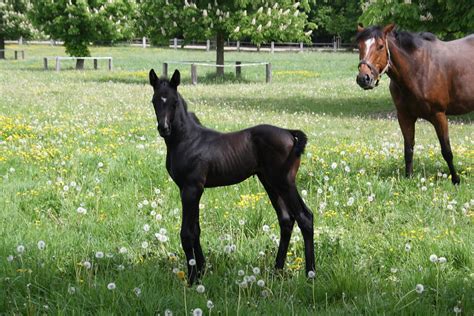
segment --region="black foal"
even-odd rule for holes
[[[253,175],[257,175],[268,194],[278,216],[281,236],[276,262],[276,269],[283,268],[295,219],[302,232],[305,246],[306,272],[314,271],[313,215],[300,196],[295,183],[295,179],[300,163],[300,157],[304,150],[307,140],[306,135],[301,131],[283,129],[268,125],[261,125],[231,133],[222,133],[203,127],[195,115],[187,110],[186,102],[177,91],[180,80],[180,73],[176,69],[171,80],[159,79],[153,69],[149,73],[150,83],[153,87],[154,93],[152,101],[158,123],[159,134],[164,138],[167,148],[166,168],[180,190],[183,211],[180,237],[188,264],[188,276],[190,284],[203,272],[205,261],[200,243],[199,204],[204,188],[209,187],[225,186],[238,183]],[[191,259],[195,259],[196,265],[189,265]]]

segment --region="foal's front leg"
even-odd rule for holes
[[[204,267],[204,257],[199,240],[200,236],[199,217],[199,202],[203,192],[203,188],[197,185],[189,185],[181,188],[181,197],[183,210],[182,213],[182,223],[180,235],[183,249],[186,255],[188,271],[188,278],[190,285],[192,285],[196,277],[200,275]],[[195,264],[191,265],[190,261],[195,259]]]

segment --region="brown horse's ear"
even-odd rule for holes
[[[154,70],[155,69],[151,69],[149,73],[149,81],[151,86],[155,87],[159,81],[159,79]]]
[[[359,33],[363,31],[364,31],[364,27],[363,27],[362,23],[359,23],[357,28],[357,32]]]
[[[394,29],[396,25],[393,23],[392,23],[388,24],[388,25],[384,27],[383,31],[384,35],[386,35],[390,33]]]
[[[170,86],[176,89],[179,86],[180,82],[180,74],[179,70],[176,69],[174,72],[172,77],[170,81]]]

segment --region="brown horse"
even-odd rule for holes
[[[376,86],[382,74],[386,72],[390,79],[390,91],[397,110],[398,119],[404,139],[406,175],[411,176],[413,172],[413,166],[412,162],[414,145],[415,123],[418,118],[422,118],[430,122],[434,125],[441,147],[441,152],[449,167],[452,183],[459,184],[460,179],[455,170],[448,132],[448,124],[446,115],[458,115],[468,113],[474,109],[474,35],[448,42],[440,41],[432,33],[413,33],[396,31],[394,23],[383,28],[375,26],[367,28],[359,26],[356,40],[358,44],[360,59],[357,82],[363,89],[371,89]]]

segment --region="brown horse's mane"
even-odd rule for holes
[[[427,32],[421,32],[417,33],[397,30],[394,30],[393,33],[399,47],[407,51],[411,52],[423,46],[426,41],[432,42],[438,39],[434,34]],[[371,26],[358,33],[356,37],[356,41],[365,40],[373,37],[378,38],[383,38],[383,28],[380,26]]]

